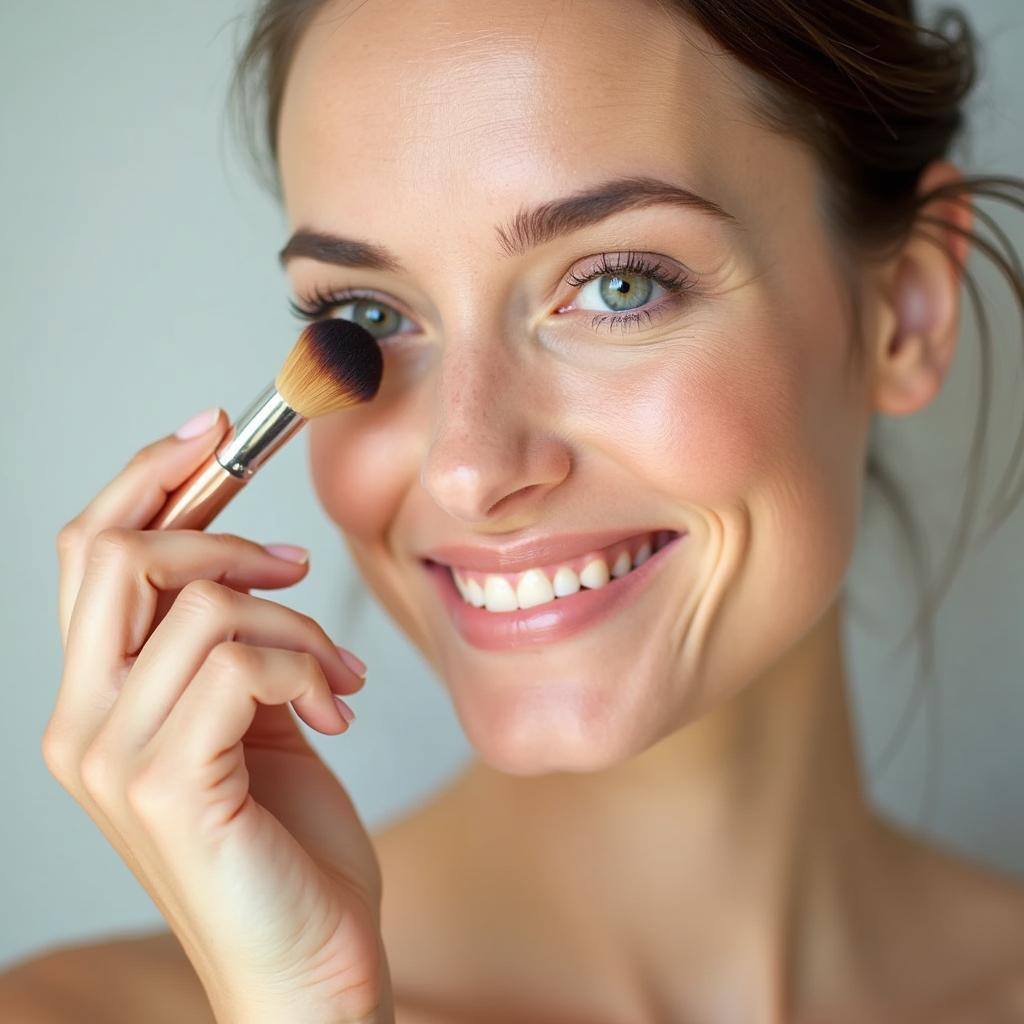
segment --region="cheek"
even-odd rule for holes
[[[767,317],[731,317],[728,333],[704,324],[693,341],[679,336],[659,354],[589,380],[590,401],[585,405],[582,392],[569,396],[566,404],[591,410],[584,430],[632,478],[627,486],[650,514],[666,510],[693,533],[700,564],[682,586],[687,593],[699,594],[709,632],[691,631],[678,641],[693,651],[693,666],[709,655],[720,670],[716,676],[739,685],[807,628],[830,602],[846,571],[857,534],[866,422],[849,397],[841,326],[824,317],[817,321]],[[755,621],[761,622],[759,644],[751,646],[751,661],[739,663],[733,642]]]
[[[315,491],[324,510],[346,533],[365,543],[371,543],[381,536],[394,516],[411,479],[416,479],[417,452],[403,449],[403,437],[408,443],[409,435],[396,428],[395,416],[375,408],[346,410],[309,422],[309,460]]]
[[[694,509],[724,507],[748,497],[759,481],[793,471],[810,432],[802,399],[810,383],[797,359],[776,357],[770,338],[744,344],[742,352],[727,340],[702,329],[699,340],[676,339],[662,352],[644,358],[639,352],[629,367],[589,376],[584,385],[564,392],[565,409],[588,410],[586,423],[579,423],[580,436],[601,437],[600,447],[614,454],[615,462],[634,476],[642,494],[657,490],[671,501]]]

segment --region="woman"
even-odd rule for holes
[[[953,21],[945,37],[915,27],[908,1],[572,2],[264,2],[239,73],[263,83],[269,141],[291,235],[281,255],[302,316],[349,316],[373,331],[385,352],[385,381],[373,402],[310,424],[312,482],[370,587],[439,674],[478,757],[444,792],[371,838],[340,785],[306,744],[286,705],[323,733],[345,729],[331,698],[360,687],[357,651],[338,656],[320,625],[248,590],[288,587],[306,573],[300,554],[214,533],[140,531],[164,495],[214,448],[227,422],[220,411],[146,448],[61,532],[61,618],[67,668],[42,747],[50,769],[86,807],[159,903],[171,931],[135,941],[65,951],[12,972],[5,991],[27,1019],[145,1020],[439,1022],[816,1022],[1024,1020],[1024,892],[1020,883],[922,842],[868,806],[852,728],[842,641],[843,585],[856,538],[876,416],[908,417],[935,400],[957,351],[962,265],[976,236],[970,193],[1019,202],[1023,181],[965,178],[947,158],[974,74],[967,23]],[[43,1008],[56,992],[78,1015]]]

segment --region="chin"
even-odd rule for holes
[[[499,688],[484,688],[470,680],[464,687],[452,682],[453,705],[465,734],[481,761],[497,771],[516,776],[534,776],[557,772],[598,772],[616,766],[643,752],[660,738],[651,718],[629,710],[625,693],[620,689],[618,699],[610,699],[606,692],[579,682],[547,680],[532,683],[504,684]]]

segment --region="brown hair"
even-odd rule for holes
[[[1005,276],[1024,315],[1024,271],[1015,247],[994,219],[966,198],[971,196],[1003,201],[1024,210],[1024,179],[1001,175],[967,176],[916,196],[917,181],[928,164],[947,156],[965,125],[964,102],[976,81],[978,45],[966,16],[955,8],[938,11],[934,29],[919,25],[912,0],[829,0],[657,0],[668,11],[692,19],[734,57],[756,73],[757,91],[751,98],[758,115],[771,129],[803,141],[817,157],[826,181],[825,212],[832,235],[852,272],[862,262],[897,251],[911,233],[929,225],[965,236]],[[920,611],[899,646],[919,631],[923,675],[929,675],[933,664],[933,619],[963,558],[981,481],[983,445],[988,429],[991,380],[991,338],[975,278],[937,238],[923,233],[957,264],[980,325],[981,362],[980,405],[969,456],[968,479],[957,528],[937,582],[928,592],[930,558],[915,515],[873,443],[865,472],[890,502],[910,545]],[[299,38],[325,0],[260,0],[232,82],[232,97],[252,154],[278,198],[277,129],[286,76]],[[1012,486],[1024,449],[1023,429],[982,537],[985,541],[1010,515],[1024,492],[1024,481]],[[936,199],[967,203],[995,241],[924,211]]]

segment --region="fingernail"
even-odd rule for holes
[[[350,723],[356,718],[355,713],[347,703],[342,698],[337,695],[334,695],[337,702],[338,709],[347,722]]]
[[[365,678],[367,674],[367,665],[350,652],[340,646],[336,645],[336,648],[341,659],[355,674],[361,678]]]
[[[289,544],[269,544],[263,545],[266,551],[276,557],[294,563],[303,564],[307,562],[309,558],[309,551],[302,547]]]
[[[219,417],[219,406],[199,413],[190,418],[174,432],[179,439],[190,439],[202,435],[210,429]]]

